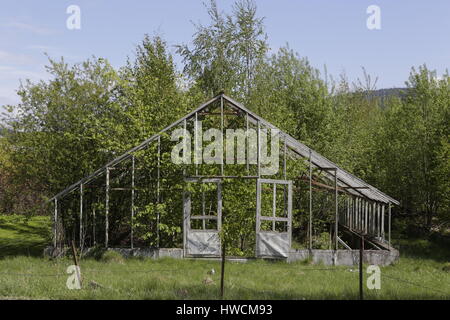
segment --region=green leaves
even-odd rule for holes
[[[263,60],[268,49],[267,37],[264,31],[263,19],[256,16],[256,6],[254,2],[249,0],[241,0],[236,2],[231,15],[224,14],[219,11],[216,1],[212,0],[207,8],[211,23],[207,26],[195,25],[197,30],[193,37],[193,48],[189,48],[186,44],[177,46],[177,51],[183,58],[185,64],[184,71],[201,89],[208,98],[223,90],[237,98],[241,99],[250,93],[255,75],[255,68]]]
[[[207,8],[210,19],[208,25],[197,25],[191,46],[181,45],[176,48],[184,62],[184,75],[179,74],[165,41],[160,37],[145,36],[123,68],[116,70],[104,59],[95,57],[74,65],[50,59],[47,68],[50,80],[33,83],[26,81],[17,90],[22,102],[16,106],[7,106],[7,129],[0,143],[0,170],[1,210],[22,212],[33,210],[47,198],[82,178],[177,120],[220,90],[224,90],[251,110],[353,173],[401,201],[403,212],[425,218],[428,229],[434,223],[448,229],[449,195],[449,133],[450,79],[448,73],[439,78],[424,66],[412,70],[407,89],[401,96],[382,100],[373,95],[374,83],[368,75],[352,89],[344,75],[338,83],[328,83],[328,75],[322,75],[308,61],[286,46],[269,56],[263,18],[258,17],[255,2],[248,0],[236,1],[231,14],[221,13],[214,0]],[[152,244],[156,243],[155,231],[169,244],[180,244],[182,191],[194,189],[182,180],[181,168],[171,164],[169,135],[164,134],[162,138],[160,188],[157,195],[155,180],[157,164],[156,144],[136,153],[136,162],[140,167],[138,182],[138,196],[135,204],[137,236]],[[234,180],[224,182],[224,239],[236,246],[235,254],[246,254],[254,242],[254,217],[254,185]],[[302,161],[288,159],[288,179],[296,179],[309,169]],[[302,231],[304,207],[298,199],[299,206],[293,210],[297,219],[293,226]],[[318,229],[328,218],[325,207],[319,208]],[[240,175],[245,167],[225,168],[229,175]],[[214,168],[200,164],[203,174],[214,174]],[[245,125],[226,118],[225,123],[241,129]],[[219,126],[217,122],[205,120],[210,127]],[[206,183],[201,191],[211,191]],[[118,201],[117,207],[130,205]],[[306,194],[300,188],[299,199]],[[23,191],[28,197],[16,196]],[[157,215],[161,220],[156,228]]]

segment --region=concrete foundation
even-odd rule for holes
[[[108,248],[109,251],[114,251],[119,253],[125,258],[137,257],[150,258],[156,259],[164,257],[179,258],[183,258],[183,249],[175,248],[133,248],[135,249],[127,248]],[[70,248],[59,249],[61,248],[54,248],[50,246],[44,249],[44,256],[55,257],[53,258],[64,256],[70,254]],[[82,251],[82,256],[87,257],[95,255],[96,251],[98,252],[99,248],[88,248]]]
[[[360,253],[359,250],[311,250],[305,249],[303,250],[295,250],[291,251],[287,260],[289,262],[299,261],[309,259],[311,259],[313,264],[334,265],[339,265],[350,266],[359,264],[359,257]],[[368,264],[386,266],[395,263],[399,257],[399,251],[395,250],[390,251],[386,250],[364,250],[363,263]]]
[[[173,248],[136,248],[132,249],[128,248],[108,248],[108,250],[114,251],[120,253],[123,257],[127,258],[136,257],[149,258],[156,259],[164,257],[179,258],[177,259],[183,258],[183,249]],[[89,255],[89,249],[87,249],[84,255]]]
[[[303,249],[299,250],[292,250],[286,260],[288,262],[300,261],[310,259],[313,264],[334,265],[352,266],[359,264],[359,250],[314,250]],[[120,253],[124,258],[137,257],[156,259],[164,257],[169,257],[179,259],[184,258],[183,249],[175,248],[136,248],[132,249],[128,248],[108,248],[111,250]],[[395,263],[399,257],[399,251],[395,250],[390,251],[386,250],[364,250],[364,263],[366,264],[386,266]],[[54,257],[60,257],[69,253],[68,248],[62,250],[58,248],[48,247],[44,250],[44,255]],[[83,256],[93,255],[96,248],[89,248],[83,251]],[[244,261],[245,259],[240,259]]]

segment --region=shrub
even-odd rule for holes
[[[124,263],[124,259],[122,255],[121,254],[117,252],[112,250],[107,250],[109,251],[104,252],[100,259],[102,262],[109,263],[118,263],[122,264]]]
[[[450,273],[450,262],[446,262],[448,263],[445,263],[443,268],[441,269],[444,271]]]

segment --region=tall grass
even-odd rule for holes
[[[129,259],[123,263],[98,261],[93,259],[81,260],[81,267],[84,287],[80,290],[70,290],[66,288],[67,275],[65,271],[72,261],[67,258],[54,260],[32,257],[16,257],[0,260],[0,297],[10,297],[38,299],[219,299],[220,265],[219,261],[162,259],[154,260]],[[225,299],[358,299],[358,273],[356,268],[307,265],[300,262],[293,263],[258,261],[252,261],[245,263],[227,262],[225,277]],[[444,263],[403,258],[397,265],[382,268],[381,281],[381,290],[365,290],[366,299],[450,299],[450,273],[443,270]],[[204,283],[207,276],[214,281],[210,284]],[[216,273],[212,275],[206,273],[215,268]]]
[[[42,221],[16,221],[0,222],[0,274],[0,299],[219,299],[220,273],[220,262],[212,260],[182,260],[163,258],[158,260],[144,259],[123,259],[115,254],[107,253],[102,257],[81,259],[81,269],[83,280],[82,290],[69,290],[66,286],[68,275],[66,271],[68,266],[73,264],[71,258],[51,259],[42,257],[42,251],[37,251],[48,241],[43,232]],[[227,261],[225,271],[225,299],[358,299],[359,295],[358,271],[356,267],[335,267],[319,265],[311,265],[307,260],[292,263],[255,260],[244,263]],[[449,270],[450,252],[449,248],[436,246],[429,241],[408,239],[397,242],[401,250],[401,257],[397,264],[381,268],[381,290],[365,290],[365,299],[450,299],[450,274]],[[25,246],[32,246],[33,250],[26,250]],[[208,274],[213,268],[216,273]]]

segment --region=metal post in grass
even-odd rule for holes
[[[99,201],[99,200],[97,195],[97,201],[93,204],[92,208],[92,212],[93,218],[92,216],[93,221],[92,230],[92,237],[94,246],[96,246],[96,206]]]
[[[381,207],[381,224],[380,222],[381,230],[381,236],[383,243],[385,240],[385,229],[384,227],[385,221],[384,217],[385,213],[385,207],[384,203]]]
[[[75,241],[73,239],[71,242],[72,252],[73,260],[76,267],[76,270],[77,276],[80,286],[82,285],[81,273],[80,270],[78,258],[75,245]]]
[[[157,204],[160,204],[160,180],[161,172],[160,174],[161,158],[161,138],[162,137],[158,136],[158,146],[157,165]],[[160,226],[160,213],[158,209],[157,214],[157,226],[156,230],[157,236],[157,247],[159,250],[160,246],[160,234],[159,230]]]
[[[360,240],[360,246],[359,265],[359,296],[360,300],[363,300],[363,264],[364,246],[364,235],[361,235]]]
[[[259,119],[257,122],[257,175],[259,179],[261,176],[261,167],[260,163],[261,159],[261,151],[260,147],[261,141],[261,131],[260,129],[261,125]]]
[[[135,157],[133,154],[132,158],[132,162],[131,181],[131,217],[130,236],[130,244],[132,250],[134,247],[134,227],[133,229],[134,221],[134,210],[135,190]]]
[[[224,296],[224,279],[225,261],[225,240],[223,240],[222,243],[222,252],[221,269],[221,275],[220,292],[220,296],[222,300]]]
[[[58,208],[58,201],[56,197],[54,200],[54,248],[58,247],[57,246],[57,232],[58,234],[57,226],[57,222],[58,216],[57,218]]]
[[[83,183],[81,183],[80,186],[80,204],[79,221],[80,221],[79,228],[79,236],[80,246],[80,250],[82,250],[83,246],[83,191],[84,193]]]
[[[335,235],[335,249],[337,252],[338,248],[338,224],[339,220],[338,211],[338,194],[337,175],[337,167],[335,170],[334,185],[335,183],[335,231],[334,229]]]
[[[108,244],[109,228],[109,202],[110,176],[110,169],[108,166],[106,169],[106,190],[105,209],[105,247],[108,248]]]
[[[221,142],[223,146],[224,125],[224,105],[223,92],[222,95],[220,99],[221,124],[222,142]],[[221,165],[221,174],[223,177],[224,173],[224,161],[223,156],[222,154]]]
[[[250,175],[250,167],[249,156],[248,156],[250,153],[250,145],[248,136],[246,138],[246,154],[247,152],[246,161],[246,166],[247,174]],[[246,131],[248,135],[249,130],[249,116],[247,112],[246,115]]]
[[[309,151],[309,229],[309,248],[311,251],[312,247],[312,164],[311,160],[312,152],[310,148]]]
[[[388,215],[389,213],[388,220],[388,234],[389,232],[388,238],[389,248],[391,245],[391,203],[389,203],[388,210]]]

